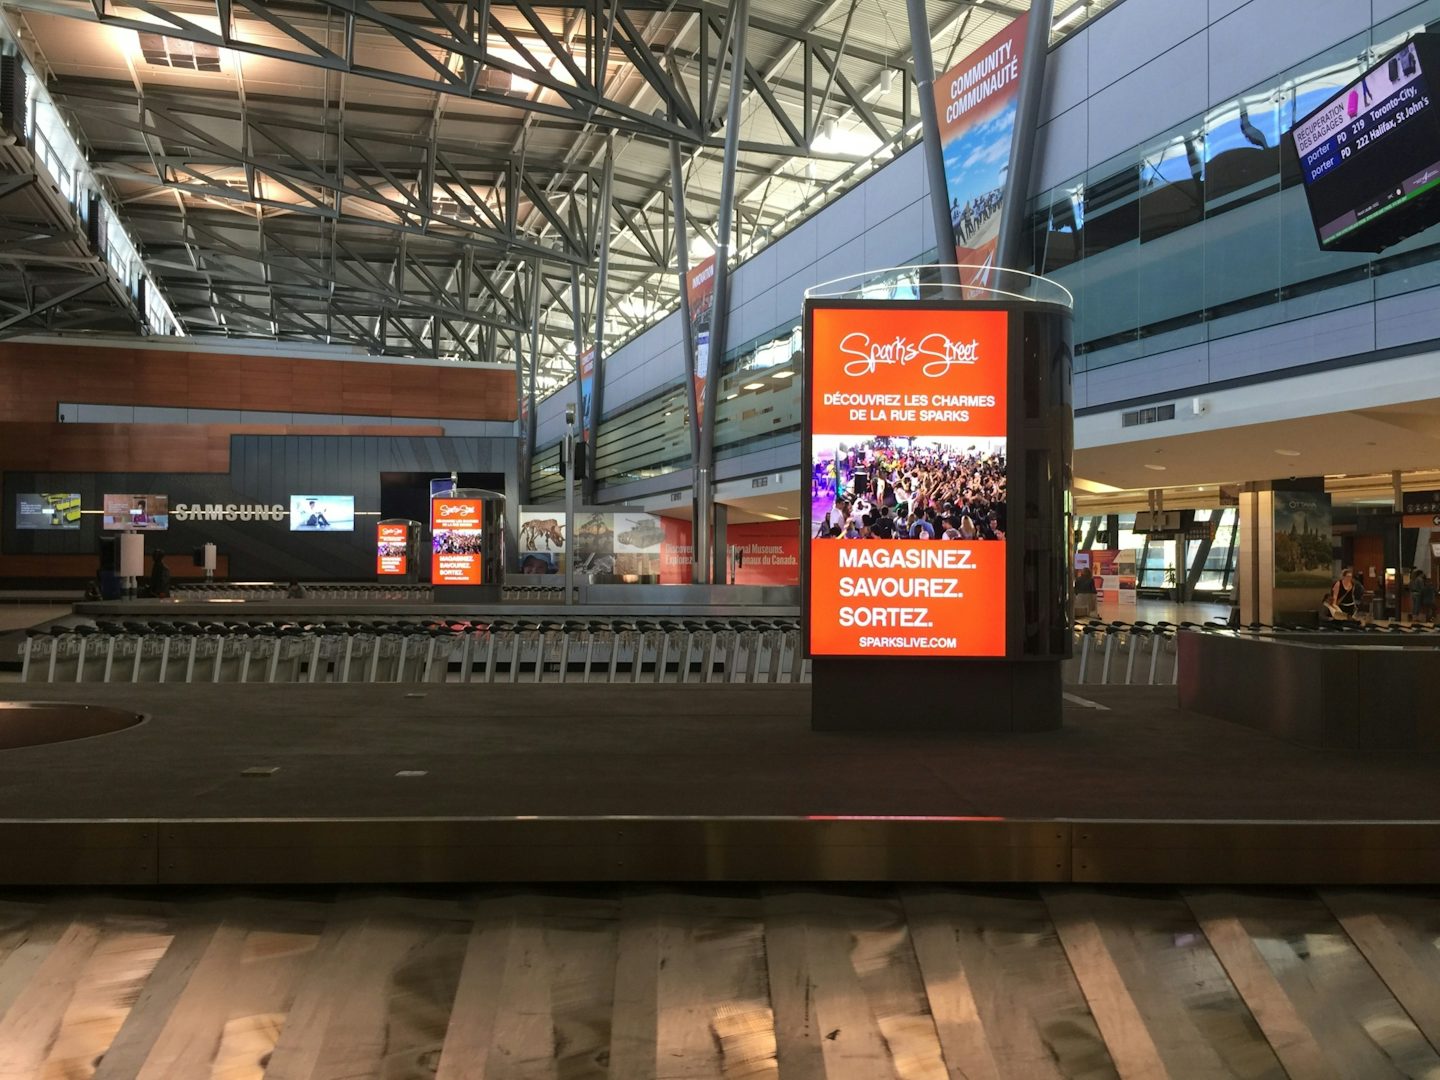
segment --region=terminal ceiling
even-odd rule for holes
[[[541,390],[567,381],[573,371],[572,272],[579,279],[582,320],[593,337],[597,264],[610,196],[606,337],[611,347],[674,307],[677,296],[669,146],[680,146],[692,259],[708,254],[714,244],[730,70],[720,62],[733,27],[730,5],[710,0],[439,2],[244,0],[3,0],[3,14],[114,200],[185,333],[353,346],[369,352],[511,363],[531,321],[532,288],[539,282]],[[735,222],[738,252],[755,251],[919,136],[906,8],[895,0],[752,0],[746,41]],[[955,62],[1029,7],[1028,0],[927,0],[936,67]],[[82,316],[51,327],[101,325]]]

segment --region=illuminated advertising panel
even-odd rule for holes
[[[290,530],[297,532],[349,532],[354,530],[354,497],[343,495],[290,495]]]
[[[807,449],[811,481],[805,611],[808,651],[816,657],[1001,657],[1005,656],[1008,314],[1002,311],[893,305],[815,306],[807,308]]]
[[[16,496],[16,529],[21,530],[79,530],[81,518],[81,496],[77,493],[23,493]]]
[[[406,575],[407,571],[407,542],[408,526],[404,524],[379,523],[377,527],[377,550],[376,573],[381,576]]]
[[[168,529],[169,511],[167,496],[154,494],[144,495],[107,494],[103,498],[102,528],[108,530],[161,531]]]
[[[482,585],[482,501],[476,499],[438,497],[432,500],[432,585]]]

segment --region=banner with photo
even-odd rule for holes
[[[1320,492],[1285,491],[1277,490],[1273,493],[1274,583],[1276,589],[1307,589],[1306,595],[1327,589],[1333,581],[1331,494]],[[1316,606],[1312,599],[1302,603],[1301,610],[1310,611]]]
[[[518,517],[518,571],[523,574],[549,574],[564,573],[566,553],[565,514],[563,506],[521,508]]]
[[[590,440],[591,418],[591,405],[593,397],[595,373],[596,350],[593,346],[582,353],[579,361],[580,411],[579,420],[582,440],[588,444]]]
[[[694,430],[698,433],[703,422],[705,386],[711,376],[709,343],[711,338],[716,262],[715,255],[710,255],[689,271],[685,283],[689,307],[691,324],[689,329],[694,346],[695,368],[692,374],[695,385],[696,414]]]
[[[643,511],[579,508],[576,513],[574,547],[577,573],[653,578],[658,581],[661,573],[662,547],[666,534],[660,519]],[[570,547],[566,533],[564,507],[559,505],[522,507],[519,512],[519,555],[516,569],[523,574],[563,574]]]
[[[935,80],[934,93],[955,244],[956,263],[979,268],[962,273],[962,286],[986,285],[996,261],[1001,217],[1008,186],[1007,178],[1016,121],[1029,14],[1020,16],[974,52]]]

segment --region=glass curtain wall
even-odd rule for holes
[[[1034,267],[1076,294],[1076,371],[1095,369],[1250,330],[1440,284],[1440,225],[1378,255],[1319,251],[1297,162],[1286,135],[1295,122],[1351,81],[1410,34],[1440,23],[1440,0],[1428,1],[1332,48],[1032,200],[1030,222]]]

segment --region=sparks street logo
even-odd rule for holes
[[[443,504],[440,509],[440,517],[450,517],[460,515],[470,515],[471,509],[468,505],[462,504]]]
[[[855,331],[842,338],[839,345],[841,355],[849,358],[842,367],[846,376],[859,377],[874,374],[881,366],[896,365],[903,366],[920,361],[922,374],[932,378],[944,376],[955,365],[975,365],[980,360],[978,339],[955,341],[938,332],[927,334],[917,342],[902,336],[885,341],[874,341],[867,333]]]

